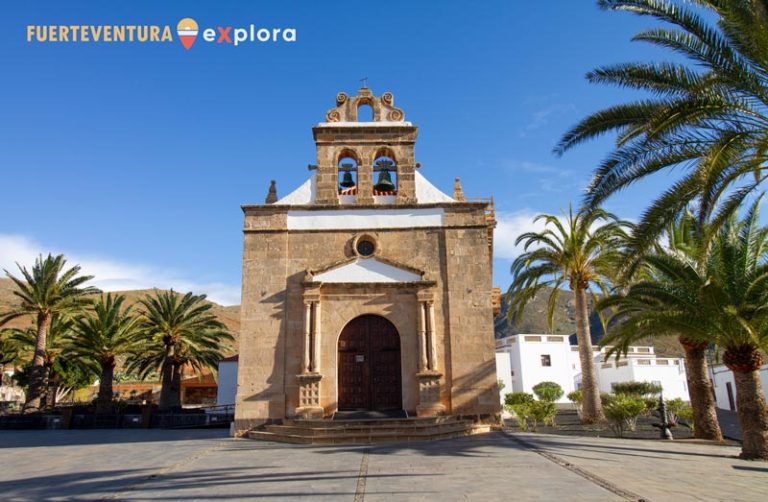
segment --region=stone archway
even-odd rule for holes
[[[393,324],[385,318],[375,315],[363,315],[352,320],[343,329],[338,342],[338,407],[339,411],[360,410],[402,410],[401,349],[399,333]]]

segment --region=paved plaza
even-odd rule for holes
[[[0,498],[4,500],[232,500],[245,499],[362,501],[423,500],[631,500],[765,500],[768,489],[768,464],[737,460],[737,447],[687,443],[496,433],[453,440],[368,447],[320,447],[289,445],[227,438],[224,431],[198,430],[74,430],[70,431],[0,431]]]

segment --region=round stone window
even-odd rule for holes
[[[356,250],[359,255],[363,257],[369,257],[373,255],[376,248],[374,242],[368,238],[362,238],[357,241],[356,246]]]

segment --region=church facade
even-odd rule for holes
[[[235,430],[242,432],[260,424],[291,418],[330,418],[338,411],[382,411],[401,410],[411,416],[459,415],[487,421],[495,420],[499,411],[493,327],[491,250],[495,221],[490,200],[466,200],[456,179],[453,196],[442,193],[421,174],[414,152],[418,127],[407,121],[389,92],[377,97],[365,86],[354,96],[338,93],[335,105],[313,129],[318,159],[309,179],[293,192],[278,200],[273,183],[265,204],[244,206],[243,282]],[[369,121],[358,121],[358,111],[367,106],[373,115]]]

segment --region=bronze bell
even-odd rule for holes
[[[352,172],[346,171],[340,184],[341,187],[347,189],[345,188],[350,188],[355,186],[356,184],[353,179],[351,173]]]
[[[378,192],[390,192],[395,191],[395,187],[392,182],[390,174],[388,170],[385,169],[380,171],[378,181],[374,186],[374,190]]]

